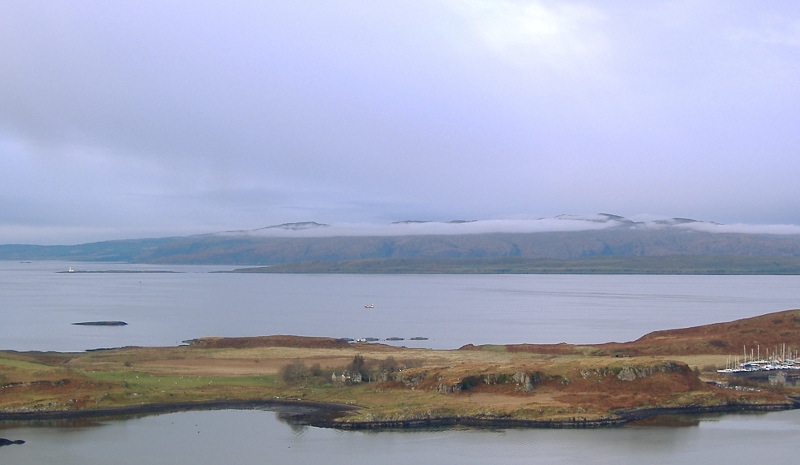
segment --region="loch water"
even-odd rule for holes
[[[35,262],[0,262],[0,349],[77,351],[106,347],[175,345],[202,336],[249,336],[275,334],[341,337],[404,338],[389,344],[450,349],[466,344],[539,343],[589,343],[633,340],[651,331],[719,322],[800,307],[800,276],[506,275],[298,275],[218,273],[232,268],[213,266],[162,266],[98,263]],[[632,426],[595,430],[487,430],[457,429],[366,433],[293,426],[267,411],[212,411],[158,415],[132,419],[71,423],[5,423],[0,426],[0,437],[27,440],[26,444],[0,448],[0,463],[28,464],[39,463],[83,464],[104,463],[306,463],[321,460],[354,463],[461,463],[479,458],[490,463],[681,463],[691,460],[728,461],[734,463],[777,460],[792,456],[800,427],[800,411],[693,418],[686,426]],[[74,322],[122,319],[129,325],[116,327],[74,326]]]
[[[685,426],[639,426],[586,430],[559,430],[525,429],[493,430],[463,429],[361,432],[290,426],[280,421],[275,413],[262,411],[209,411],[170,414],[69,426],[26,426],[0,430],[0,436],[27,439],[26,444],[0,447],[0,463],[20,465],[48,464],[71,465],[104,464],[124,465],[303,464],[345,463],[352,464],[454,464],[478,463],[512,465],[535,464],[647,464],[728,463],[733,464],[790,463],[795,456],[796,442],[800,434],[800,411],[707,416]]]
[[[519,275],[322,275],[217,273],[232,269],[213,266],[160,266],[100,263],[27,262],[0,262],[0,349],[70,351],[123,346],[173,346],[189,339],[208,336],[250,336],[280,334],[359,338],[404,338],[391,344],[452,350],[467,344],[554,343],[595,343],[633,340],[651,331],[726,321],[800,307],[800,276]],[[71,323],[119,319],[129,324],[121,327],[76,326]],[[413,342],[412,337],[428,338]]]

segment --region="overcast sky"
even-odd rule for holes
[[[0,243],[66,244],[107,239],[177,235],[252,228],[297,221],[383,223],[400,220],[513,219],[604,212],[628,216],[687,217],[724,223],[800,225],[800,2],[676,1],[672,2],[475,0],[333,1],[4,1],[0,5]]]

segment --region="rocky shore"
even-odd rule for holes
[[[185,402],[150,404],[97,409],[26,412],[0,412],[0,421],[55,420],[93,418],[121,418],[129,416],[148,415],[207,410],[264,410],[277,412],[282,420],[292,423],[325,428],[348,430],[384,430],[453,427],[500,428],[506,429],[519,428],[574,429],[614,427],[649,418],[676,415],[697,415],[715,413],[732,413],[754,411],[780,411],[800,408],[800,398],[791,398],[785,403],[761,404],[748,404],[736,403],[714,406],[686,406],[682,407],[630,409],[615,411],[612,417],[600,419],[573,417],[560,419],[538,420],[480,416],[437,416],[371,421],[342,421],[343,416],[361,408],[356,406],[322,402],[269,399],[265,400]],[[18,441],[4,442],[0,437],[0,446],[24,443]]]
[[[325,427],[352,430],[374,430],[452,427],[457,426],[487,428],[501,428],[505,429],[520,428],[569,429],[595,428],[620,426],[632,422],[655,417],[673,415],[697,415],[715,413],[732,413],[754,411],[780,411],[800,408],[800,402],[795,401],[790,403],[760,404],[734,404],[714,406],[687,406],[683,407],[628,409],[614,412],[615,416],[603,419],[591,419],[576,417],[548,420],[478,417],[438,417],[376,421],[365,421],[345,422],[334,419],[321,422],[303,422],[312,426]],[[301,415],[298,420],[303,420]]]

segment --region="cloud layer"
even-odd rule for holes
[[[693,217],[734,224],[798,224],[800,144],[800,6],[790,3],[669,2],[665,3],[445,0],[399,2],[186,2],[10,1],[0,4],[0,218],[0,242],[62,243],[128,237],[208,232],[308,220],[333,223],[384,223],[406,218],[510,218],[607,211]]]
[[[442,235],[476,234],[489,233],[527,233],[585,231],[617,228],[626,229],[659,229],[672,228],[713,233],[728,233],[782,235],[800,235],[800,226],[788,225],[723,224],[685,219],[642,219],[636,221],[615,215],[597,214],[588,216],[570,215],[560,215],[556,217],[532,219],[460,220],[443,222],[431,221],[404,221],[389,223],[344,223],[324,224],[313,222],[289,223],[248,230],[229,231],[216,234],[225,235],[246,235],[276,237],[308,237]]]

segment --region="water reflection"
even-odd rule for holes
[[[376,464],[417,463],[458,464],[478,460],[508,464],[546,463],[551,464],[583,462],[614,464],[636,462],[654,464],[704,460],[736,462],[782,460],[793,451],[790,439],[800,433],[800,411],[667,418],[663,424],[640,423],[623,427],[591,430],[487,430],[462,428],[396,431],[373,433],[324,429],[293,423],[290,417],[274,412],[258,410],[221,410],[164,414],[133,419],[57,422],[3,423],[3,436],[27,440],[26,444],[0,448],[0,462],[19,464],[59,463],[63,465],[113,463],[121,465],[142,464],[271,463],[281,461],[296,463],[339,461]]]
[[[629,423],[626,427],[668,427],[672,428],[677,427],[695,427],[700,425],[701,417],[697,415],[666,415],[662,416],[659,416],[647,418]],[[703,417],[704,420],[710,419],[710,414]]]
[[[10,429],[17,428],[21,424],[31,428],[82,428],[102,426],[103,422],[96,418],[82,418],[78,419],[59,419],[37,420],[30,420],[22,422],[18,421],[0,421],[0,431]]]

